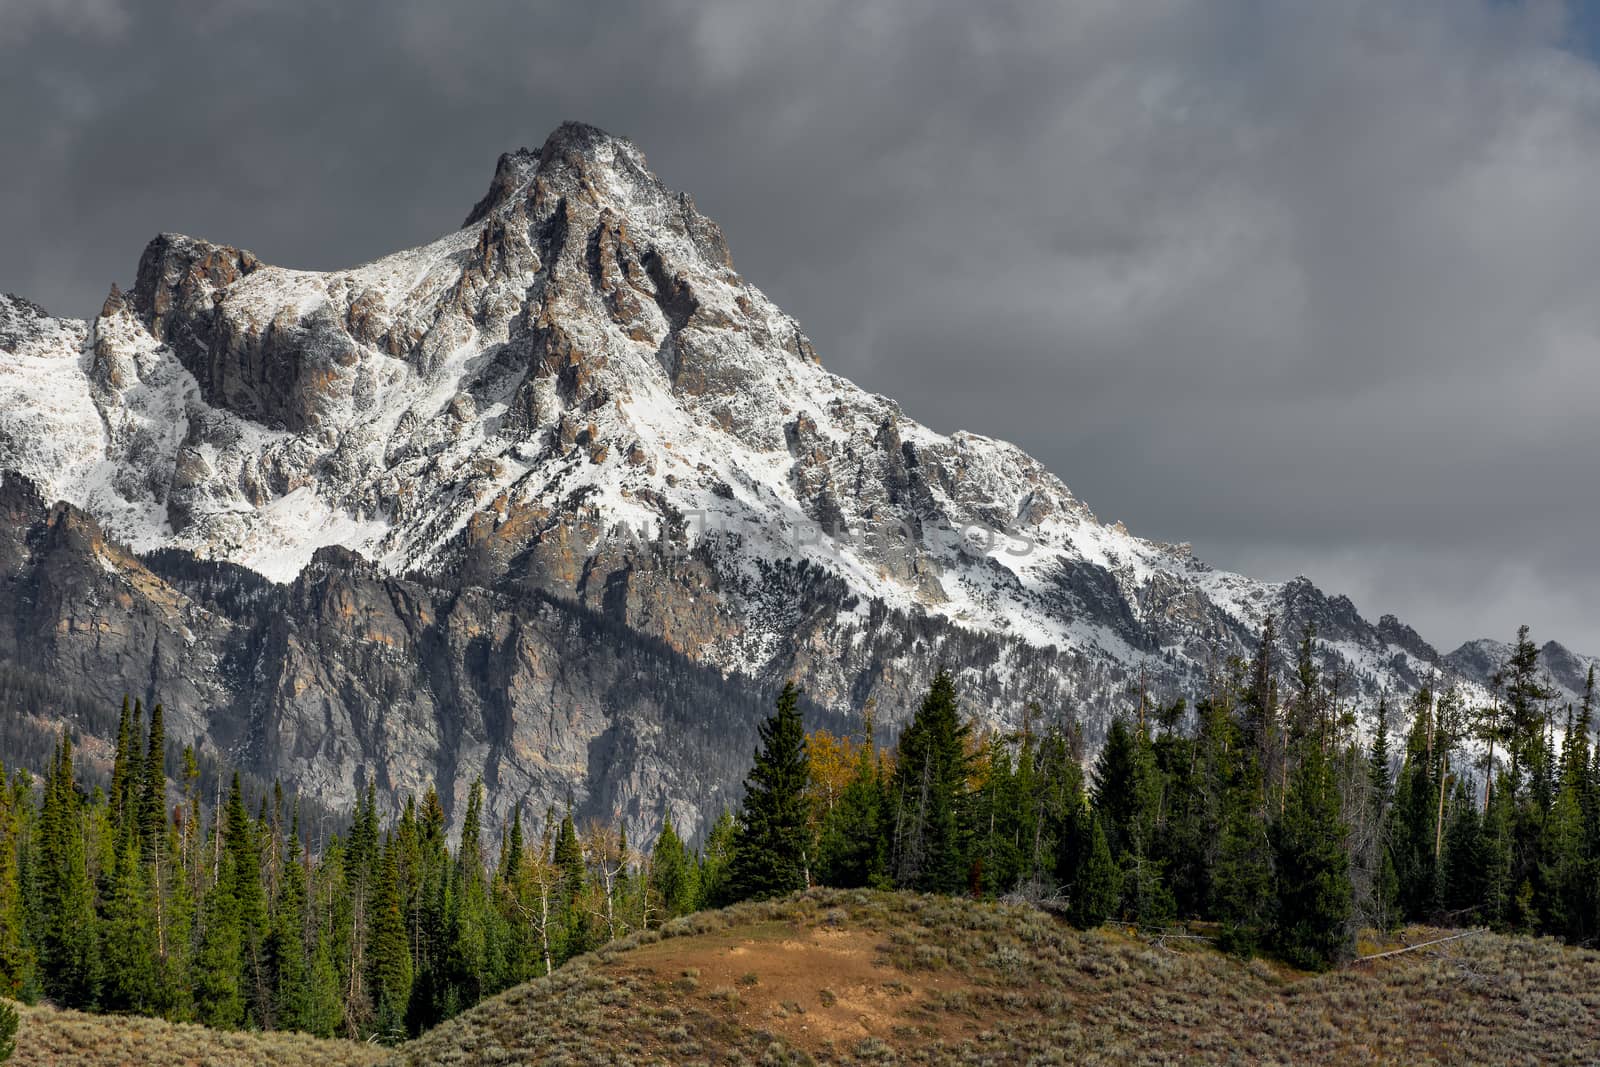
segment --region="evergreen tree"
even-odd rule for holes
[[[370,946],[373,970],[370,981],[377,1010],[377,1032],[386,1043],[396,1044],[405,1037],[405,1012],[410,1000],[413,977],[412,961],[402,906],[400,879],[396,850],[391,839],[386,841],[382,852],[381,873],[377,883],[372,912],[372,933]]]
[[[1385,817],[1392,795],[1392,788],[1388,725],[1389,715],[1386,695],[1381,697],[1377,711],[1373,745],[1369,755],[1369,780],[1375,807],[1376,817],[1380,825]]]
[[[126,828],[138,791],[138,784],[141,778],[142,763],[137,759],[141,731],[142,705],[136,719],[128,696],[124,694],[119,722],[110,791],[113,824],[121,831]]]
[[[1113,856],[1122,874],[1122,915],[1148,924],[1169,920],[1175,903],[1165,884],[1162,864],[1155,852],[1164,787],[1151,744],[1143,732],[1135,734],[1120,717],[1113,721],[1095,768],[1093,802]]]
[[[215,1028],[234,1029],[243,1025],[245,1018],[245,1000],[242,977],[242,938],[231,854],[223,854],[218,878],[207,894],[202,912],[202,931],[193,971],[195,1012],[198,1021]]]
[[[738,826],[731,812],[724,808],[707,836],[701,870],[700,889],[697,906],[701,908],[719,907],[732,902],[734,897],[730,879],[733,858],[735,854]]]
[[[968,873],[962,818],[967,797],[969,725],[960,720],[953,678],[941,669],[899,742],[891,791],[893,807],[893,868],[896,885],[931,892],[957,893],[968,885]]]
[[[1212,912],[1223,927],[1219,942],[1225,950],[1247,957],[1258,951],[1272,927],[1276,896],[1272,863],[1273,855],[1267,831],[1264,790],[1256,748],[1242,745],[1237,749],[1224,792],[1219,849],[1212,879]]]
[[[154,1009],[157,993],[154,982],[158,977],[154,924],[145,878],[146,870],[140,862],[138,845],[129,838],[118,851],[102,918],[101,960],[102,972],[101,1006],[109,1011],[148,1014]]]
[[[649,887],[658,907],[658,923],[688,913],[693,907],[697,889],[693,862],[686,847],[676,832],[670,817],[665,818],[651,855]]]
[[[561,874],[559,909],[561,916],[562,941],[567,955],[576,955],[594,947],[587,914],[581,906],[587,880],[587,869],[582,848],[569,806],[563,818],[555,844],[554,861]]]
[[[1175,911],[1185,917],[1210,918],[1213,872],[1217,859],[1232,728],[1221,702],[1208,699],[1196,706],[1195,738],[1181,738],[1168,733],[1156,746],[1158,766],[1166,780],[1166,813],[1158,840],[1158,853],[1164,857]]]
[[[734,899],[760,899],[781,895],[806,886],[809,877],[806,798],[807,770],[804,733],[798,706],[800,691],[792,682],[786,684],[778,699],[776,713],[761,724],[758,731],[761,745],[745,784],[746,788],[728,878]]]
[[[1472,922],[1483,910],[1487,894],[1488,861],[1486,857],[1482,825],[1475,800],[1466,786],[1458,782],[1452,800],[1445,835],[1443,860],[1444,868],[1441,884],[1441,902],[1446,912],[1446,918],[1453,923]]]
[[[485,884],[481,840],[482,783],[476,780],[470,791],[451,889],[448,919],[449,943],[446,971],[445,995],[450,1014],[474,1005],[485,996],[493,969],[490,906]]]
[[[1428,688],[1419,691],[1411,706],[1413,720],[1390,814],[1387,836],[1397,877],[1399,903],[1405,916],[1415,921],[1428,919],[1436,907],[1438,890],[1436,802],[1443,770],[1437,749],[1438,734],[1434,722],[1434,696]]]
[[[1483,918],[1498,929],[1512,927],[1517,919],[1514,903],[1516,892],[1513,865],[1512,812],[1514,802],[1511,787],[1503,774],[1497,787],[1488,792],[1489,802],[1483,820],[1481,836],[1481,848],[1483,879]]]
[[[1272,831],[1278,900],[1275,941],[1277,950],[1291,963],[1314,970],[1324,970],[1352,953],[1352,935],[1349,926],[1352,904],[1345,826],[1341,818],[1336,780],[1318,743],[1303,743],[1283,812]]]
[[[884,786],[873,751],[868,744],[857,753],[854,771],[824,823],[818,846],[817,878],[821,883],[839,888],[884,887],[888,884],[887,830],[884,814]]]
[[[28,809],[29,786],[20,771],[14,780],[9,778],[0,763],[0,996],[16,999],[32,994],[37,988],[36,956],[28,935],[28,916],[24,901],[21,871],[21,846]]]
[[[1542,866],[1540,873],[1546,899],[1544,911],[1548,917],[1550,930],[1572,942],[1587,942],[1596,933],[1596,875],[1585,818],[1589,758],[1586,738],[1580,734],[1569,711],[1563,748],[1559,787],[1545,823],[1545,836],[1541,844]]]
[[[1115,910],[1121,891],[1121,876],[1111,852],[1101,819],[1097,814],[1084,816],[1088,821],[1087,845],[1070,888],[1069,917],[1074,925],[1082,929],[1088,929],[1102,924]]]
[[[152,710],[145,757],[140,763],[138,779],[138,827],[147,852],[153,853],[153,847],[166,828],[165,798],[166,794],[164,707],[158,702]]]
[[[1253,750],[1261,778],[1263,790],[1269,792],[1279,780],[1282,762],[1277,683],[1277,633],[1275,616],[1268,614],[1265,620],[1256,655],[1250,662],[1248,680],[1240,706],[1240,728],[1243,747]]]
[[[499,875],[505,882],[513,882],[517,877],[519,867],[522,861],[525,847],[520,804],[515,807],[513,822],[509,833],[503,843],[503,851]]]
[[[1520,791],[1530,773],[1536,773],[1544,757],[1543,733],[1546,720],[1544,704],[1555,695],[1542,681],[1539,674],[1538,652],[1529,635],[1529,628],[1525,625],[1519,628],[1516,640],[1500,675],[1504,685],[1510,761],[1510,782],[1514,793]]]
[[[63,731],[46,783],[40,818],[39,909],[42,917],[40,941],[45,991],[57,1004],[86,1009],[94,1005],[98,992],[98,954],[93,892],[87,866],[86,823],[75,781],[71,738]]]
[[[1140,771],[1135,738],[1124,719],[1117,717],[1112,722],[1095,764],[1091,799],[1113,857],[1120,858],[1131,850],[1133,838],[1138,834],[1141,813],[1139,781]]]
[[[318,1024],[313,1008],[311,972],[306,950],[308,891],[305,864],[301,861],[299,849],[299,812],[297,803],[292,821],[278,894],[274,903],[268,949],[274,980],[275,1019],[280,1029],[314,1033]]]

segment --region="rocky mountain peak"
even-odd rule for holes
[[[103,592],[124,566],[94,544],[74,547],[71,573],[96,599],[28,600],[31,625],[75,635],[115,624],[145,644],[61,640],[63,670],[102,673],[88,688],[173,686],[239,752],[342,803],[355,795],[354,764],[370,763],[393,788],[446,779],[463,789],[476,773],[542,805],[595,778],[597,791],[654,818],[652,790],[698,805],[711,778],[696,770],[696,794],[636,762],[670,742],[639,708],[691,723],[707,692],[744,695],[801,676],[818,708],[845,715],[873,697],[886,725],[907,714],[938,662],[961,664],[972,709],[995,723],[1016,719],[1030,702],[1083,715],[1092,740],[1138,681],[1163,695],[1195,691],[1215,664],[1253,651],[1265,615],[1276,614],[1286,643],[1312,622],[1324,664],[1350,678],[1346,693],[1415,689],[1432,669],[1433,650],[1398,622],[1368,623],[1350,602],[1301,579],[1277,584],[1212,569],[1190,551],[1100,523],[1057,477],[1015,446],[971,433],[940,434],[824,368],[799,325],[733,269],[721,229],[653,175],[635,146],[587,125],[565,123],[535,151],[507,152],[464,227],[429,244],[339,272],[285,270],[231,246],[165,233],[145,248],[131,291],[112,295],[92,325],[52,319],[23,301],[1,303],[0,406],[0,461],[98,521],[109,541],[169,554],[121,585],[164,605],[161,627],[105,619],[105,605],[149,616],[143,601]],[[678,686],[640,696],[638,661]],[[33,574],[51,574],[47,561],[19,548]],[[32,530],[16,496],[12,525]],[[600,665],[596,649],[627,647]]]

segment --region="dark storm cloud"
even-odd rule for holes
[[[307,7],[243,0],[137,5],[130,0],[13,0],[0,7],[0,287],[33,296],[60,314],[89,315],[155,231],[179,230],[244,245],[285,266],[336,268],[432,238],[457,223],[485,186],[497,152],[538,141],[562,118],[581,118],[635,139],[661,175],[725,225],[740,269],[802,320],[829,364],[944,431],[962,427],[1015,440],[1047,462],[1102,514],[1155,538],[1192,540],[1207,559],[1270,578],[1303,572],[1373,612],[1396,611],[1441,645],[1531,622],[1539,632],[1600,652],[1596,567],[1600,280],[1600,72],[1578,43],[1589,23],[1557,5],[1424,0],[1414,3],[829,3],[445,4],[392,0]]]

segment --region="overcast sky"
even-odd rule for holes
[[[112,281],[129,284],[143,243],[165,229],[237,244],[286,267],[339,268],[431,239],[457,225],[487,185],[499,151],[539,143],[562,118],[582,119],[634,140],[660,175],[725,227],[738,269],[799,319],[828,364],[943,432],[963,428],[1013,440],[1044,460],[1097,512],[1151,538],[1191,541],[1213,563],[1271,579],[1304,573],[1373,616],[1394,611],[1444,650],[1471,636],[1509,637],[1520,621],[1583,650],[1600,653],[1600,410],[1600,18],[1580,5],[1443,0],[1262,2],[933,0],[583,4],[353,0],[307,6],[278,0],[2,0],[0,19],[0,284],[62,315],[92,315]]]

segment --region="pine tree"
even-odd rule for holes
[[[871,746],[865,746],[857,753],[854,771],[824,823],[818,846],[817,878],[820,883],[840,888],[885,887],[888,882],[887,831],[885,816],[884,786]]]
[[[1091,799],[1113,857],[1119,858],[1132,850],[1132,840],[1139,833],[1140,803],[1138,776],[1140,772],[1135,738],[1124,719],[1117,717],[1112,722],[1095,763]]]
[[[1441,901],[1448,919],[1453,923],[1471,921],[1482,912],[1486,898],[1487,868],[1482,825],[1475,800],[1465,783],[1458,783],[1452,798],[1445,835],[1443,855],[1443,872],[1440,882]]]
[[[720,907],[735,900],[730,882],[731,868],[736,846],[737,824],[731,812],[724,809],[707,835],[701,869],[700,890],[697,900],[697,908]]]
[[[446,1000],[458,1010],[473,1006],[487,994],[495,969],[491,908],[485,883],[481,841],[482,783],[479,779],[471,787],[451,888],[448,921],[449,944],[446,965]]]
[[[662,829],[652,850],[650,868],[650,888],[659,909],[658,923],[687,913],[692,909],[697,889],[694,865],[686,847],[677,834],[670,816],[664,819]]]
[[[143,767],[137,759],[141,731],[142,705],[136,718],[128,696],[124,695],[121,709],[110,790],[113,823],[121,833],[132,819],[133,799],[138,796],[139,771]]]
[[[1135,734],[1121,718],[1114,719],[1095,767],[1093,801],[1114,859],[1122,873],[1122,914],[1144,923],[1158,923],[1170,918],[1176,904],[1165,884],[1163,866],[1154,851],[1163,796],[1163,786],[1151,744],[1143,732]]]
[[[138,826],[147,852],[152,852],[152,846],[164,832],[167,824],[165,805],[166,788],[164,714],[163,706],[157,702],[151,712],[147,749],[139,770],[138,781]]]
[[[1220,835],[1228,758],[1228,746],[1234,732],[1221,702],[1207,698],[1196,707],[1194,739],[1165,736],[1157,746],[1158,763],[1167,780],[1166,814],[1157,848],[1166,861],[1168,881],[1176,912],[1187,917],[1210,918],[1212,882]]]
[[[280,1029],[314,1033],[317,1025],[312,1002],[311,975],[306,949],[308,891],[305,866],[300,857],[300,841],[299,810],[297,801],[293,814],[278,894],[273,906],[268,951],[274,983],[275,1020]]]
[[[226,847],[232,859],[230,867],[234,883],[232,888],[238,911],[242,965],[242,988],[250,1016],[256,1025],[269,1029],[272,1024],[273,984],[266,943],[269,926],[263,871],[260,824],[250,818],[244,804],[238,775],[235,771],[226,812]]]
[[[1387,697],[1382,696],[1377,711],[1373,745],[1369,755],[1369,779],[1377,819],[1380,825],[1385,817],[1392,795],[1392,789],[1388,724],[1389,715]]]
[[[1352,892],[1349,876],[1345,826],[1341,818],[1336,780],[1318,743],[1303,744],[1282,815],[1276,822],[1272,832],[1278,899],[1275,942],[1277,950],[1290,962],[1307,969],[1324,970],[1351,954],[1352,940],[1349,922],[1352,909]]]
[[[1256,655],[1250,663],[1248,683],[1240,706],[1242,742],[1245,748],[1253,749],[1262,778],[1263,789],[1269,792],[1279,780],[1282,763],[1281,743],[1277,689],[1277,630],[1275,617],[1269,613],[1265,619]]]
[[[786,684],[778,699],[775,714],[758,727],[761,745],[747,779],[729,874],[730,891],[736,899],[765,899],[805,887],[809,876],[808,858],[810,851],[805,792],[807,781],[805,736],[798,707],[800,691],[792,682]]]
[[[1517,920],[1514,904],[1516,890],[1513,865],[1512,814],[1514,799],[1507,777],[1502,773],[1498,785],[1488,793],[1489,801],[1483,820],[1481,836],[1481,848],[1483,880],[1483,918],[1492,925],[1501,929],[1512,927]]]
[[[154,924],[146,882],[147,869],[141,864],[137,842],[128,838],[118,852],[102,919],[101,959],[102,971],[101,1006],[110,1011],[150,1014],[158,997],[155,982],[158,976]]]
[[[520,803],[515,807],[513,822],[509,833],[503,842],[503,854],[500,869],[500,877],[507,882],[515,881],[525,848]]]
[[[594,947],[595,942],[589,927],[589,919],[581,903],[587,880],[587,868],[570,807],[565,812],[557,835],[554,853],[554,862],[561,872],[559,907],[561,916],[562,941],[566,955],[577,955]]]
[[[195,964],[195,997],[197,1014],[203,1023],[220,1028],[238,1028],[250,1017],[259,1025],[271,1025],[273,981],[267,962],[267,918],[256,829],[245,809],[239,775],[235,771],[225,807],[218,820],[218,875],[206,897],[200,947]]]
[[[40,819],[39,909],[42,915],[41,960],[45,991],[57,1004],[86,1009],[94,1004],[98,991],[98,955],[92,885],[87,870],[87,848],[80,799],[75,782],[71,738],[63,731],[46,783]]]
[[[969,724],[960,720],[953,678],[941,669],[899,742],[891,791],[893,810],[893,869],[895,884],[924,891],[954,893],[968,886],[968,869],[962,820],[967,796]]]
[[[1435,728],[1435,698],[1427,687],[1419,691],[1411,704],[1412,725],[1392,804],[1387,835],[1398,883],[1400,908],[1408,919],[1426,920],[1437,906],[1438,888],[1436,802],[1443,770],[1437,746],[1438,732]]]
[[[1510,760],[1509,782],[1513,792],[1520,796],[1530,774],[1537,775],[1545,757],[1543,735],[1546,718],[1545,703],[1555,695],[1539,678],[1538,650],[1529,637],[1529,628],[1525,625],[1519,628],[1516,641],[1498,676],[1503,680],[1506,707],[1505,718]]]
[[[371,986],[377,1007],[377,1032],[386,1043],[394,1044],[405,1038],[405,1012],[410,1000],[413,977],[413,967],[402,906],[400,878],[395,845],[387,839],[382,851],[381,872],[377,882],[372,912],[372,933],[370,947],[373,970]]]
[[[28,917],[24,902],[21,872],[21,843],[30,790],[20,773],[15,780],[9,779],[0,763],[0,996],[17,999],[32,993],[37,987],[36,955],[28,937]]]
[[[224,855],[218,879],[206,895],[202,912],[202,931],[193,971],[196,1018],[205,1025],[221,1029],[234,1029],[243,1025],[245,1018],[245,999],[242,987],[242,939],[237,898],[235,894],[232,856]]]
[[[1069,917],[1073,924],[1083,930],[1101,925],[1115,910],[1121,891],[1121,876],[1111,852],[1101,819],[1097,814],[1085,815],[1088,824],[1087,845],[1069,889],[1070,896]]]
[[[1242,746],[1235,750],[1224,788],[1219,848],[1212,879],[1212,912],[1223,927],[1218,943],[1228,952],[1247,957],[1260,949],[1272,927],[1276,898],[1271,848],[1266,825],[1264,789],[1256,746]]]
[[[1590,852],[1585,815],[1589,757],[1586,737],[1579,731],[1569,710],[1563,747],[1559,786],[1545,825],[1541,851],[1542,858],[1541,883],[1545,889],[1546,905],[1551,931],[1573,942],[1584,942],[1593,937],[1596,929],[1595,865]]]

